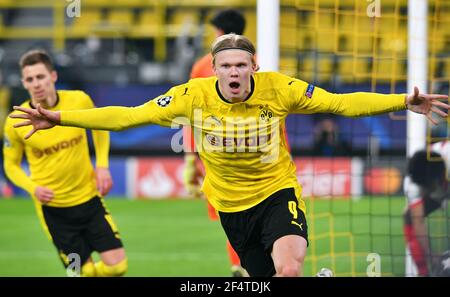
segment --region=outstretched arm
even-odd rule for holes
[[[98,130],[110,130],[117,131],[141,125],[152,123],[152,112],[149,107],[151,102],[137,107],[128,107],[114,106],[79,110],[61,111],[50,111],[43,108],[39,105],[34,109],[17,106],[13,108],[24,113],[19,114],[13,114],[9,117],[25,119],[25,121],[14,125],[14,128],[32,125],[32,130],[24,137],[26,139],[32,136],[36,131],[51,128],[56,125],[69,126]]]
[[[189,94],[181,100],[176,98],[184,93],[183,85],[174,87],[165,94],[136,107],[113,106],[78,110],[67,110],[55,112],[47,110],[38,105],[36,109],[15,106],[14,109],[24,112],[10,116],[26,120],[15,125],[14,128],[25,126],[32,126],[32,130],[24,138],[28,138],[39,130],[51,128],[56,125],[69,126],[77,127],[96,130],[107,130],[118,131],[143,125],[150,124],[155,124],[170,127],[174,124],[179,125],[189,125],[192,114],[192,101],[196,94]]]
[[[311,90],[307,93],[306,83],[298,84],[297,89],[293,83],[293,89],[294,93],[292,97],[296,97],[297,92],[300,91],[303,95],[300,100],[295,100],[294,105],[290,107],[291,112],[298,113],[332,113],[345,116],[352,117],[368,116],[404,110],[407,109],[417,113],[424,114],[432,124],[437,124],[436,120],[432,118],[432,113],[436,113],[439,117],[447,117],[447,113],[450,107],[447,103],[441,102],[448,99],[448,95],[432,94],[421,94],[416,86],[411,94],[382,94],[366,92],[359,92],[343,94],[336,94],[328,92],[326,90],[316,87],[310,88]]]

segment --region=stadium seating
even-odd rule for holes
[[[177,9],[170,12],[168,18],[166,34],[171,37],[175,37],[180,35],[184,35],[189,34],[187,35],[195,36],[196,32],[197,32],[200,21],[200,17],[199,12],[195,9],[187,9],[183,8],[181,9]]]
[[[163,23],[163,15],[155,9],[145,9],[141,10],[137,17],[136,23],[134,25],[132,33],[132,36],[136,38],[154,38],[158,33]]]
[[[339,75],[339,80],[345,83],[360,83],[367,80],[370,76],[369,67],[369,58],[354,58],[349,56],[347,57],[340,58],[338,71]]]
[[[102,21],[102,11],[98,9],[91,9],[83,11],[83,17],[74,18],[72,25],[69,30],[69,34],[76,38],[82,38],[88,36],[95,27],[101,25]]]
[[[280,24],[280,47],[288,49],[296,49],[298,45],[297,34],[298,27],[297,16],[297,12],[294,10],[289,10],[281,11]]]
[[[129,10],[117,9],[113,9],[109,11],[107,15],[107,21],[110,25],[114,26],[118,26],[129,27],[133,25],[134,21],[133,11]]]
[[[407,35],[406,0],[383,0],[383,18],[368,17],[366,11],[368,3],[351,0],[326,0],[322,1],[310,0],[282,0],[280,12],[280,62],[281,70],[294,74],[303,71],[296,66],[309,67],[313,64],[320,65],[319,81],[333,79],[332,73],[325,74],[326,69],[336,73],[343,82],[349,80],[362,82],[369,78],[363,73],[376,73],[383,82],[389,79],[405,80],[405,66],[397,67],[405,61],[407,45]],[[207,23],[211,16],[219,9],[232,6],[240,8],[247,20],[247,28],[245,33],[253,42],[257,41],[257,29],[256,0],[248,1],[215,1],[211,3],[205,0],[187,1],[109,0],[83,0],[82,17],[66,18],[64,34],[59,34],[59,38],[72,39],[82,39],[94,35],[100,38],[123,38],[152,40],[157,44],[153,55],[155,60],[160,61],[167,57],[167,41],[181,35],[192,37],[203,35],[203,50],[207,51],[215,36],[210,26],[198,26]],[[429,50],[444,57],[449,55],[450,33],[450,6],[446,3],[440,3],[439,9],[430,8],[430,24],[436,24],[429,28]],[[53,25],[45,27],[31,23],[29,28],[16,27],[4,23],[2,19],[9,10],[13,11],[22,7],[20,2],[9,0],[1,0],[0,5],[6,13],[0,14],[0,27],[5,38],[21,39],[35,38],[37,28],[43,37],[51,38],[54,34]],[[53,1],[29,2],[29,9],[56,8]],[[339,68],[333,69],[329,58],[323,58],[323,54],[337,56]],[[314,54],[318,62],[306,58],[305,63],[296,61],[297,57]],[[448,73],[448,62],[444,62],[441,71]],[[373,56],[379,63],[369,64],[368,58]],[[352,55],[357,61],[351,61],[346,57]],[[355,68],[360,69],[355,73]]]
[[[280,57],[279,65],[280,69],[284,74],[295,77],[298,76],[297,70],[298,68],[297,62],[297,58],[295,56],[287,57],[289,56],[285,56],[281,58]]]

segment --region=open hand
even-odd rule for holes
[[[419,89],[416,87],[414,87],[414,92],[406,97],[406,103],[408,110],[425,115],[429,121],[435,125],[439,123],[431,116],[433,112],[442,117],[442,118],[446,118],[448,116],[447,112],[450,108],[450,105],[438,100],[448,100],[448,95],[430,94],[423,94],[419,93]],[[445,111],[441,110],[440,108],[444,109]]]
[[[20,106],[14,106],[14,110],[22,111],[24,113],[14,113],[9,116],[12,118],[16,118],[25,119],[25,121],[18,123],[13,126],[15,128],[32,125],[32,129],[25,137],[26,140],[33,135],[36,131],[46,129],[52,128],[56,125],[60,124],[60,113],[47,110],[43,108],[38,104],[36,109],[22,107]]]

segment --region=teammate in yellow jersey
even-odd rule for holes
[[[432,117],[432,111],[443,117],[447,117],[448,104],[438,101],[449,98],[444,95],[420,94],[416,87],[412,94],[385,95],[372,93],[333,94],[298,79],[274,72],[256,73],[258,67],[254,59],[255,47],[244,35],[228,34],[217,38],[212,46],[213,66],[216,77],[192,79],[188,83],[173,87],[165,94],[137,107],[110,107],[72,111],[51,111],[40,107],[36,109],[21,107],[14,108],[24,113],[11,115],[26,120],[16,125],[17,129],[31,124],[32,128],[26,135],[26,139],[40,130],[58,125],[110,130],[119,130],[149,124],[168,126],[175,124],[191,125],[194,129],[195,142],[206,171],[203,189],[209,201],[218,212],[224,230],[250,276],[298,276],[303,274],[303,265],[307,247],[307,223],[305,217],[305,204],[301,197],[301,187],[297,182],[295,166],[288,153],[282,127],[289,113],[333,113],[345,116],[366,116],[407,109],[426,115],[431,122],[437,122]]]
[[[25,130],[12,128],[19,121],[9,118],[5,122],[4,168],[8,177],[13,183],[27,191],[33,199],[41,223],[49,238],[54,244],[65,267],[70,267],[73,273],[79,273],[84,276],[121,276],[127,271],[127,260],[118,230],[104,204],[102,196],[107,195],[112,186],[112,179],[108,168],[109,140],[109,131],[92,131],[96,154],[96,169],[91,165],[86,130],[81,128],[65,127],[40,132],[32,139],[24,140]],[[20,61],[23,87],[29,92],[31,99],[24,102],[21,106],[25,108],[33,108],[41,106],[53,111],[94,108],[94,104],[88,95],[81,91],[56,90],[57,73],[49,56],[45,51],[33,50],[24,54]],[[30,172],[29,177],[20,166],[24,153],[28,161]],[[94,264],[90,254],[95,251],[99,252],[101,260]]]

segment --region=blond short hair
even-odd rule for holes
[[[215,62],[215,56],[221,51],[231,49],[237,49],[246,51],[251,54],[252,60],[255,65],[256,63],[254,58],[256,51],[255,47],[253,44],[248,38],[242,35],[239,35],[233,33],[227,34],[221,36],[216,39],[212,45],[211,49],[211,53],[213,57],[213,66]]]

